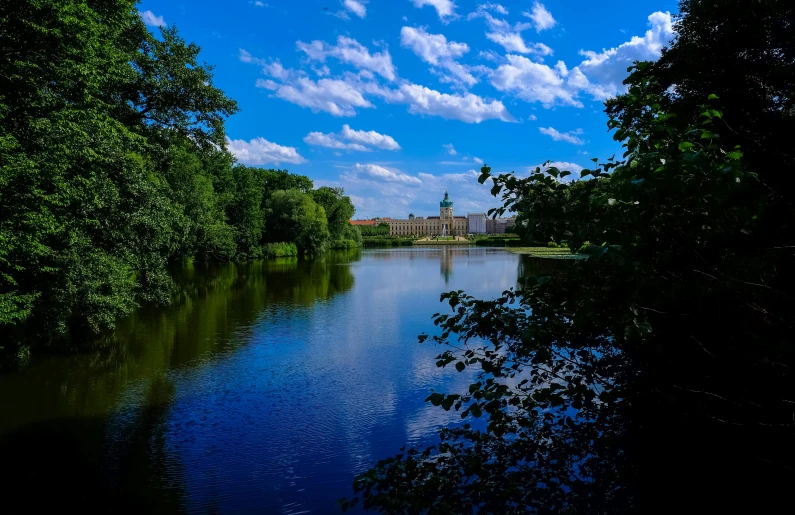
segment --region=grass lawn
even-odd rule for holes
[[[572,254],[568,248],[533,247],[504,247],[504,249],[510,252],[542,258],[557,259],[577,259],[581,257],[576,254]]]

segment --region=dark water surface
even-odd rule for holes
[[[111,342],[100,349],[75,355],[38,357],[24,370],[0,376],[0,482],[4,513],[31,513],[46,508],[60,512],[147,513],[338,513],[334,500],[350,494],[351,478],[377,461],[393,454],[404,444],[431,441],[439,426],[460,420],[458,416],[422,402],[433,387],[465,389],[472,375],[436,369],[433,358],[441,350],[433,344],[417,344],[416,335],[433,329],[431,315],[444,309],[438,294],[457,288],[488,299],[515,285],[524,259],[499,249],[442,247],[376,250],[329,255],[317,262],[287,261],[191,268],[177,278],[182,292],[169,308],[144,308],[120,322]]]

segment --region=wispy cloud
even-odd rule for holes
[[[141,13],[141,17],[144,22],[147,26],[165,26],[166,24],[163,16],[156,16],[152,11],[148,10]]]
[[[443,144],[442,146],[447,150],[448,154],[452,155],[456,155],[457,153],[452,143],[447,143],[449,144]]]
[[[539,127],[539,131],[543,134],[550,136],[554,141],[563,141],[577,145],[582,145],[586,142],[577,136],[583,134],[582,129],[579,129],[563,133],[552,127],[545,128],[543,127]]]
[[[537,1],[535,1],[530,12],[522,13],[531,19],[537,32],[540,32],[554,27],[557,23],[550,12],[545,7],[545,6]]]

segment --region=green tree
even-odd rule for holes
[[[145,29],[133,1],[78,0],[4,2],[0,22],[0,38],[5,52],[0,61],[0,328],[21,342],[23,328],[35,328],[35,338],[47,340],[77,330],[99,331],[143,301],[167,302],[171,280],[165,266],[174,258],[195,252],[227,258],[235,251],[220,208],[225,202],[213,187],[224,173],[219,163],[232,161],[218,145],[224,143],[222,119],[236,109],[234,103],[213,87],[211,69],[195,61],[199,48],[186,44],[169,28],[158,41]]]
[[[310,192],[316,203],[324,208],[328,222],[328,228],[332,239],[339,239],[343,238],[344,232],[349,225],[349,221],[353,216],[355,212],[355,208],[349,197],[345,196],[343,188],[335,188],[324,186]]]
[[[266,206],[266,219],[265,239],[270,242],[295,242],[301,252],[316,253],[322,251],[329,238],[328,226],[324,209],[313,200],[310,194],[297,190],[277,190],[271,196]]]

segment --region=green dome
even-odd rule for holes
[[[446,190],[444,198],[440,203],[440,207],[453,207],[453,203],[449,198],[448,193]]]

